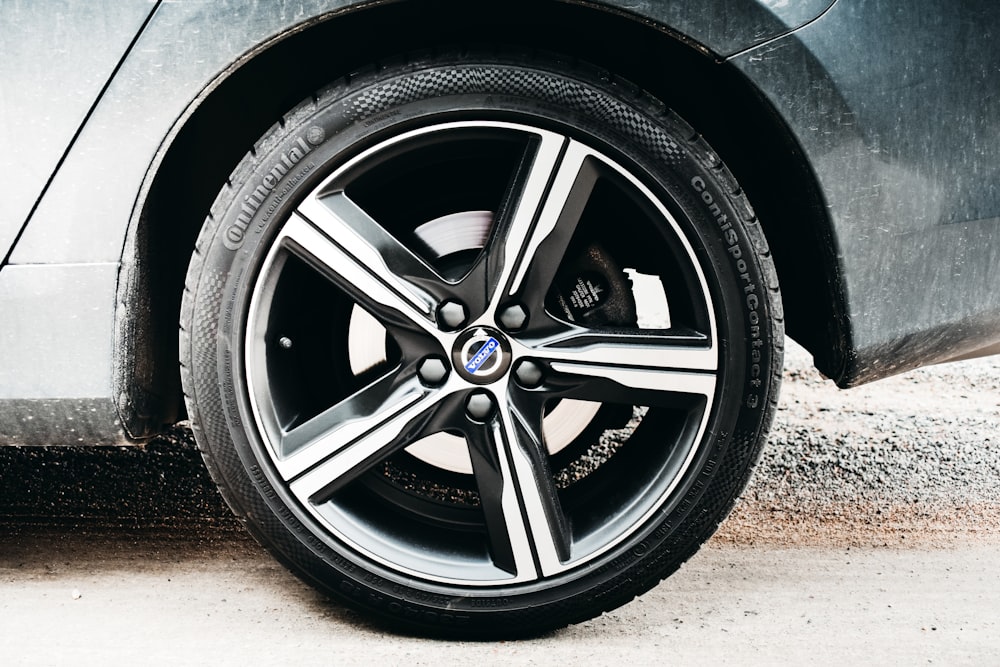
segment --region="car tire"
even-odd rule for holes
[[[587,619],[627,602],[676,570],[715,530],[748,480],[774,413],[780,379],[783,327],[777,280],[759,224],[737,182],[701,137],[657,100],[604,71],[553,56],[462,53],[417,56],[347,77],[291,110],[261,138],[232,174],[211,209],[191,259],[181,313],[181,370],[189,418],[211,474],[231,508],[261,543],[300,577],[339,600],[407,631],[469,637],[530,635]]]

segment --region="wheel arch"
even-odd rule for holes
[[[208,85],[166,140],[158,162],[149,170],[131,221],[122,263],[116,319],[115,393],[125,430],[136,439],[151,436],[182,416],[176,331],[186,267],[205,216],[221,186],[253,142],[289,109],[323,85],[374,61],[445,43],[478,47],[531,48],[557,52],[591,62],[643,87],[672,107],[702,134],[726,162],[753,202],[771,247],[782,286],[788,331],[814,354],[818,367],[829,375],[836,373],[848,342],[830,227],[815,179],[783,122],[748,80],[709,51],[677,34],[655,28],[631,16],[584,5],[536,0],[528,5],[539,19],[526,25],[515,2],[500,12],[464,8],[458,12],[450,2],[380,4],[333,16],[266,46]],[[594,49],[594,43],[626,43],[630,49]],[[757,160],[766,152],[774,169],[763,174]]]

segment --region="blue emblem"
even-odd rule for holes
[[[497,339],[490,337],[465,365],[465,369],[471,374],[475,374],[495,352],[499,349],[500,345]]]

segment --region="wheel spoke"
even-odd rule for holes
[[[718,367],[718,349],[703,337],[698,336],[645,332],[638,334],[599,331],[574,327],[567,332],[550,338],[530,346],[531,353],[550,360],[574,363],[589,363],[610,366],[633,366],[694,371],[715,371]]]
[[[581,144],[544,132],[530,163],[517,175],[514,189],[520,195],[512,210],[500,219],[493,250],[485,259],[490,271],[487,288],[491,296],[491,307],[496,308],[500,303],[518,296],[540,299],[544,294],[572,237],[597,178],[597,171],[591,158],[592,152]]]
[[[433,318],[433,299],[427,295],[419,296],[412,284],[406,283],[394,275],[386,276],[386,272],[379,272],[378,265],[367,264],[371,257],[360,257],[342,248],[303,217],[293,214],[282,229],[278,242],[332,280],[360,305],[368,310],[385,326],[420,331],[436,337],[439,333]]]
[[[277,450],[279,472],[287,479],[293,478],[321,460],[335,453],[361,435],[422,398],[428,391],[417,382],[409,382],[400,387],[394,373],[376,381],[340,402],[301,424],[281,434]]]
[[[282,476],[291,481],[290,488],[298,497],[313,503],[321,502],[338,489],[396,451],[406,446],[419,437],[423,424],[433,413],[434,408],[446,394],[444,390],[427,390],[415,379],[394,389],[383,379],[285,435],[292,455],[276,462]]]
[[[621,403],[621,389],[644,393],[657,392],[711,397],[714,393],[717,379],[718,353],[715,347],[690,336],[610,334],[579,330],[571,335],[561,337],[558,341],[533,348],[531,352],[557,375],[593,378],[596,382],[581,383],[578,392],[563,392],[568,396],[592,400],[615,400]]]
[[[519,579],[527,579],[526,572],[544,576],[560,571],[560,563],[569,559],[570,534],[558,497],[541,439],[541,413],[534,419],[525,418],[504,399],[496,415],[488,424],[468,432],[472,461],[496,566],[517,573]]]
[[[513,478],[502,428],[497,420],[476,428],[468,429],[466,437],[489,539],[492,557],[495,565],[508,572],[534,578],[536,572],[529,530],[522,512],[516,484]]]

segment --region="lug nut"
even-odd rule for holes
[[[466,405],[468,416],[473,419],[481,422],[486,420],[492,415],[494,408],[494,403],[492,398],[487,392],[476,392],[469,396]]]
[[[437,312],[437,319],[440,328],[453,331],[458,329],[464,325],[468,316],[465,306],[460,302],[452,300],[448,300],[441,303]]]
[[[432,356],[423,360],[418,367],[417,373],[421,381],[425,384],[431,386],[437,386],[443,383],[448,374],[448,368],[445,362],[441,358]]]
[[[541,383],[543,378],[543,369],[537,364],[528,360],[522,360],[517,366],[515,370],[515,376],[519,384],[524,387],[529,389],[538,387]]]
[[[528,313],[524,306],[520,304],[514,304],[504,308],[499,314],[498,321],[501,326],[509,332],[515,332],[521,330],[527,322],[528,318]]]

